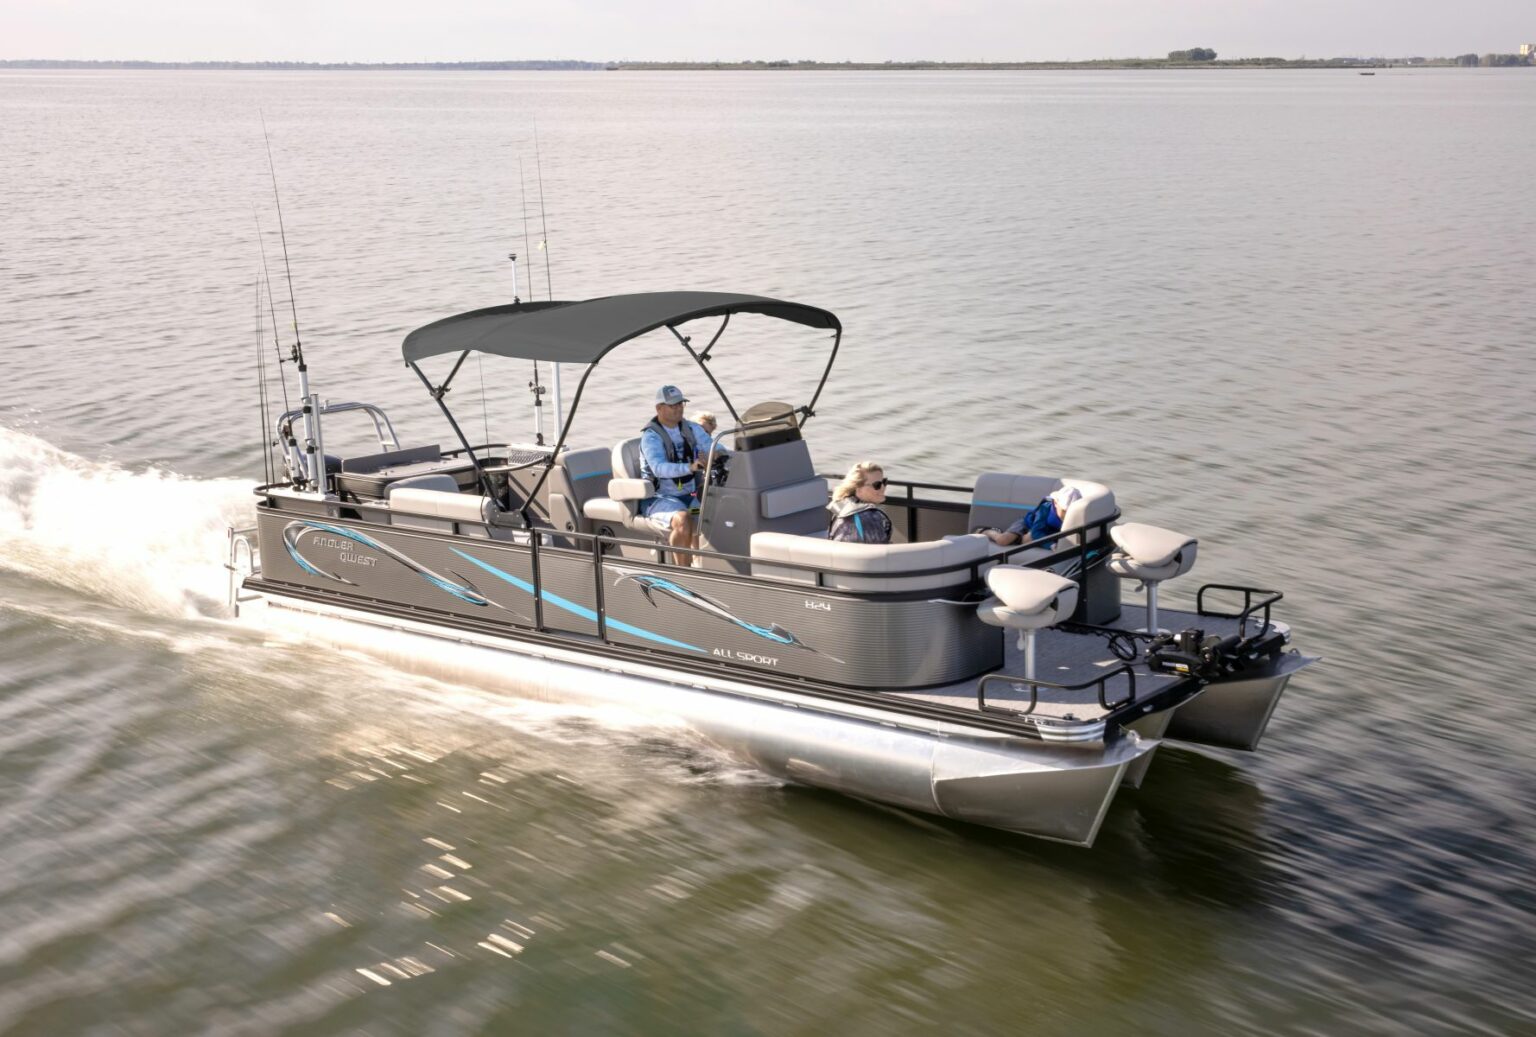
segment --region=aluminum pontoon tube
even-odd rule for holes
[[[1127,768],[1158,744],[1131,734],[1103,747],[1055,746],[1016,736],[848,704],[831,705],[805,696],[702,675],[682,684],[676,671],[347,609],[263,593],[260,601],[241,604],[241,618],[298,634],[310,645],[331,643],[361,649],[405,669],[453,681],[512,689],[525,698],[590,705],[619,706],[631,711],[685,721],[700,737],[775,776],[875,801],[1047,839],[1090,846]]]
[[[1224,748],[1251,751],[1257,748],[1283,692],[1292,676],[1319,659],[1292,651],[1281,655],[1262,672],[1213,682],[1192,699],[1173,710],[1166,731],[1166,737],[1173,740]]]

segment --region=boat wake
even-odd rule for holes
[[[94,597],[155,614],[192,618],[223,613],[227,575],[222,564],[227,526],[247,523],[253,510],[252,481],[236,479],[198,480],[153,467],[137,471],[76,456],[26,433],[0,428],[0,570],[19,572]]]
[[[303,662],[303,639],[268,630],[257,632],[227,621],[226,528],[251,523],[254,482],[237,479],[199,480],[156,468],[133,470],[72,455],[37,437],[0,426],[0,568],[40,582],[33,592],[10,596],[4,607],[91,636],[154,641],[173,653],[250,662],[239,643],[262,653],[268,682],[310,689],[301,697],[312,703],[313,685],[347,687],[345,743],[352,745],[371,716],[395,738],[434,730],[452,744],[480,741],[492,730],[547,739],[568,749],[586,742],[609,748],[615,741],[674,766],[676,783],[776,785],[776,781],[719,753],[692,745],[679,725],[624,709],[529,701],[462,682],[444,682],[403,671],[381,678],[376,656],[342,650],[328,655],[329,681],[313,681],[313,661]],[[356,674],[366,673],[375,699],[357,691]],[[92,600],[84,608],[77,594]]]

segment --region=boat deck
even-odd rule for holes
[[[1036,634],[1036,678],[1068,685],[1091,681],[1125,663],[1110,651],[1107,634],[1092,632],[1075,633],[1051,627]],[[1031,715],[1055,719],[1093,720],[1105,715],[1096,685],[1072,691],[1040,687],[1038,703]],[[900,697],[978,712],[978,678],[920,691],[889,692]],[[1238,621],[1163,607],[1159,607],[1159,626],[1176,632],[1193,626],[1223,637],[1237,633]],[[1154,673],[1147,668],[1144,656],[1146,641],[1137,641],[1137,658],[1132,664],[1135,675],[1136,701],[1144,701],[1189,678],[1178,674]],[[995,681],[988,686],[986,703],[1004,708],[1028,709],[1028,688]],[[1001,673],[1024,677],[1024,656],[1012,631],[1006,633],[1006,654]],[[1125,604],[1116,629],[1135,630],[1145,625],[1145,606]],[[1112,704],[1124,699],[1129,689],[1123,674],[1105,683],[1105,698]],[[1257,619],[1250,622],[1249,634],[1254,632]]]

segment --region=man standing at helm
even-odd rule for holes
[[[644,503],[644,514],[649,524],[675,548],[698,547],[698,533],[692,510],[696,499],[699,475],[707,463],[710,436],[701,426],[683,418],[687,398],[677,386],[665,385],[657,390],[655,398],[655,417],[645,426],[640,437],[641,475],[656,487],[656,495]],[[674,551],[673,564],[690,565],[690,557]]]

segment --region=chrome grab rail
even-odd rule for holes
[[[254,575],[259,573],[259,556],[252,538],[258,532],[255,525],[246,527],[227,527],[227,559],[225,567],[229,573],[227,595],[227,604],[232,613],[238,617],[239,607],[238,587],[243,578],[242,572],[246,575]],[[242,571],[239,566],[239,557],[242,546],[244,549],[247,567]]]
[[[361,410],[372,420],[381,451],[401,449],[398,436],[387,414],[378,406],[362,402],[344,402],[340,403],[327,403],[318,409],[317,417]],[[292,422],[304,416],[303,407],[284,412],[275,422],[275,430],[283,449],[286,464],[290,473],[302,470],[302,454],[292,432]]]

